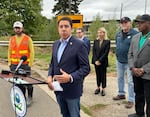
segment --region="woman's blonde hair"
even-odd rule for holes
[[[100,31],[101,31],[105,33],[104,38],[106,40],[108,40],[107,32],[105,28],[103,27],[101,27],[97,30]]]

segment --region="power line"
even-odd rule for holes
[[[148,10],[147,7],[148,5],[149,7],[148,3],[149,4],[147,0],[145,0],[145,2],[142,1],[144,0],[136,0],[132,1],[127,3],[129,4],[125,4],[123,8],[123,9],[127,9],[125,10],[133,8],[135,6],[140,5],[141,8],[143,6],[144,9],[142,10],[145,12],[142,12],[146,14]],[[127,1],[128,0],[126,0],[126,1]]]

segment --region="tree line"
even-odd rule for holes
[[[58,32],[57,29],[57,15],[63,15],[76,14],[80,14],[80,12],[78,8],[80,4],[83,0],[54,0],[56,3],[53,8],[52,11],[48,11],[51,13],[51,12],[55,14],[55,17],[48,19],[41,14],[42,8],[42,0],[0,0],[0,37],[5,36],[11,36],[13,33],[13,23],[17,20],[22,21],[24,25],[25,33],[29,34],[33,39],[34,40],[43,40],[54,41],[54,40],[59,38]],[[110,39],[114,39],[115,33],[117,32],[118,28],[118,24],[115,19],[111,20],[107,24],[102,22],[101,19],[100,15],[96,15],[91,24],[89,28],[89,34],[90,32],[89,38],[92,40],[96,39],[97,35],[97,31],[99,27],[105,27],[108,32],[108,36]]]

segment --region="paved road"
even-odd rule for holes
[[[38,86],[34,86],[34,91],[33,102],[31,106],[27,108],[27,112],[26,117],[61,117],[57,103],[44,91]],[[3,79],[0,78],[0,117],[16,117],[16,116],[13,110],[10,99],[10,90],[12,86],[12,84],[8,82]]]
[[[56,99],[54,93],[48,89],[47,85],[38,85],[34,86],[34,95],[33,102],[32,106],[28,108],[26,117],[61,117],[58,105],[56,102]],[[8,82],[0,78],[0,117],[15,117],[15,114],[12,108],[12,106],[10,100],[10,89],[12,85]],[[47,77],[47,71],[45,71],[38,69],[35,68],[34,71],[38,73],[41,77],[46,79]],[[7,70],[9,69],[5,62],[4,63],[0,63],[0,72],[2,69]],[[86,114],[85,114],[81,109],[81,117],[90,117]],[[5,107],[2,111],[1,107],[2,109],[4,104],[5,106]],[[4,89],[6,90],[1,90]]]

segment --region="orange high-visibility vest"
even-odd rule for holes
[[[30,60],[30,52],[28,43],[29,37],[27,35],[23,35],[23,38],[19,45],[17,45],[16,40],[16,36],[11,37],[10,40],[10,48],[11,52],[10,50],[10,56],[11,64],[19,64],[20,60],[20,59],[23,55],[27,56],[27,60],[22,64],[28,64]]]

